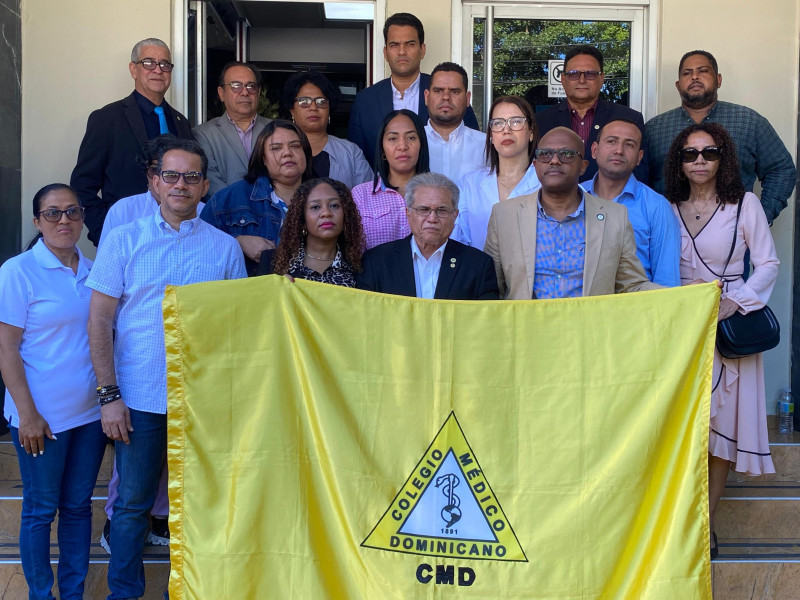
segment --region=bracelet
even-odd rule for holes
[[[96,388],[97,396],[99,397],[104,396],[118,392],[119,392],[119,385],[110,385],[108,386],[99,386]]]
[[[121,399],[122,395],[118,392],[117,393],[110,395],[105,396],[98,399],[98,403],[101,407],[113,402]]]

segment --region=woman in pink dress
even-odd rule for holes
[[[681,223],[681,278],[684,285],[692,282],[720,280],[723,284],[718,320],[725,319],[737,311],[744,314],[765,307],[777,278],[779,262],[766,218],[759,200],[754,194],[744,191],[734,144],[726,130],[718,124],[702,123],[687,127],[673,140],[665,165],[666,195]],[[717,555],[714,515],[730,469],[750,475],[757,475],[775,472],[770,453],[767,430],[763,362],[761,353],[734,360],[723,358],[715,349],[709,437],[709,511],[712,559]],[[747,280],[743,278],[745,252],[749,249],[754,270]]]

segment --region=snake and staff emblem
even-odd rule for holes
[[[446,523],[445,527],[450,528],[461,519],[462,514],[460,508],[460,498],[454,493],[454,489],[459,485],[460,479],[452,473],[449,473],[436,478],[435,487],[441,487],[443,495],[447,498],[447,504],[441,509],[441,516]]]

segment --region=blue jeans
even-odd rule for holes
[[[23,495],[20,534],[20,552],[30,600],[53,600],[52,588],[54,580],[50,559],[50,544],[51,526],[57,512],[59,517],[57,534],[60,555],[58,566],[58,586],[61,600],[82,600],[88,568],[91,539],[91,499],[106,446],[106,438],[98,421],[57,433],[55,441],[45,438],[45,452],[36,458],[26,453],[19,441],[18,428],[11,427],[12,440],[17,453],[23,486]]]
[[[120,479],[118,494],[111,520],[111,542],[112,552],[108,570],[109,600],[142,597],[146,588],[142,555],[148,527],[148,514],[154,503],[162,468],[166,458],[166,438],[167,422],[166,415],[130,409],[130,415],[133,431],[129,433],[130,444],[115,442],[116,464]]]

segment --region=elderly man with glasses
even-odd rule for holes
[[[99,242],[105,217],[109,209],[118,199],[147,192],[147,179],[137,160],[142,153],[145,142],[166,132],[181,138],[192,139],[191,127],[188,120],[163,99],[170,86],[173,67],[169,48],[161,39],[149,38],[137,43],[132,50],[129,70],[134,82],[134,91],[130,96],[110,104],[91,113],[70,182],[77,193],[82,206],[86,209],[85,223],[88,230],[88,237],[96,246]]]
[[[649,281],[636,254],[636,240],[624,206],[585,193],[577,184],[588,163],[583,157],[584,141],[569,128],[557,127],[541,137],[533,162],[542,188],[536,193],[512,198],[494,205],[489,222],[485,251],[493,258],[501,297],[507,299],[535,299],[589,296],[654,289],[662,287]]]
[[[243,254],[236,240],[197,217],[197,204],[208,189],[206,157],[201,147],[194,140],[176,140],[174,144],[160,148],[156,170],[150,178],[154,193],[160,200],[159,210],[154,214],[115,228],[104,241],[86,283],[92,290],[88,325],[91,360],[98,383],[97,394],[104,434],[114,440],[119,483],[110,530],[112,552],[108,571],[109,599],[140,598],[146,593],[142,555],[148,524],[148,513],[153,506],[162,469],[166,459],[167,433],[167,384],[164,329],[161,307],[166,286],[246,277]]]
[[[259,134],[270,120],[257,114],[262,78],[257,68],[250,64],[234,61],[226,64],[221,71],[217,90],[219,99],[223,103],[225,110],[224,114],[194,128],[193,133],[203,148],[208,158],[209,197],[221,189],[242,179],[247,172],[250,157],[256,140]]]
[[[608,122],[619,119],[632,121],[639,127],[640,131],[644,132],[644,122],[641,113],[621,104],[601,100],[600,95],[604,82],[604,59],[602,54],[597,48],[587,45],[579,45],[572,48],[566,53],[561,78],[561,83],[566,95],[566,100],[546,110],[535,113],[540,136],[560,125],[571,129],[582,139],[584,145],[581,153],[587,162],[586,170],[581,177],[581,181],[590,180],[597,171],[597,163],[591,156],[591,146],[597,139],[598,131]],[[648,163],[646,156],[632,172],[639,181],[648,182]]]
[[[405,197],[407,205],[406,213],[412,235],[380,245],[366,252],[362,260],[363,272],[358,275],[358,287],[365,290],[398,295],[432,299],[471,300],[498,300],[498,287],[491,258],[483,252],[450,239],[458,211],[459,188],[445,176],[437,173],[428,172],[413,177],[407,184]]]

